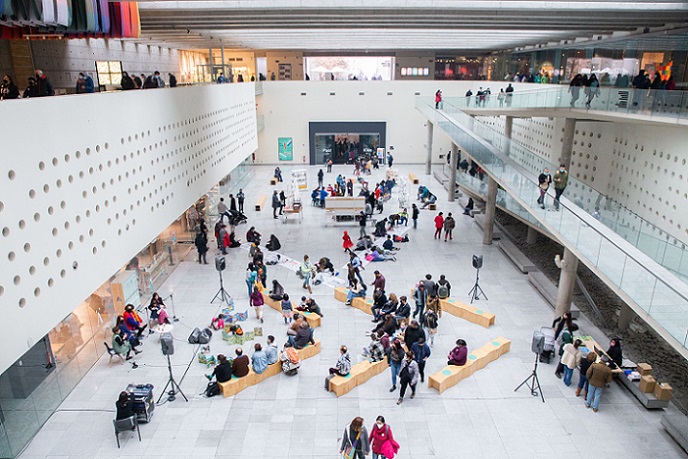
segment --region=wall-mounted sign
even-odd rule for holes
[[[281,161],[293,161],[293,138],[279,137],[278,140],[278,159]]]

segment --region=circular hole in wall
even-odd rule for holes
[[[8,177],[10,180],[14,180],[16,176],[16,173],[12,170],[11,169],[8,173]]]
[[[8,257],[9,261],[14,261],[14,260],[16,256],[15,252],[11,251],[8,253]]]
[[[53,287],[54,283],[54,280],[51,278],[49,278],[47,282],[48,287]]]
[[[35,266],[30,266],[29,270],[29,274],[32,275],[34,275],[36,271],[36,270]]]
[[[60,271],[60,275],[63,279],[66,275],[66,269],[65,271],[64,269]]]
[[[28,242],[24,244],[23,248],[26,253],[30,252],[31,248],[30,242],[29,244]]]
[[[19,307],[23,308],[23,306],[24,308],[26,304],[26,300],[25,298],[21,298],[18,303]]]
[[[14,284],[15,285],[19,285],[21,282],[21,277],[19,275],[15,275],[13,280]]]

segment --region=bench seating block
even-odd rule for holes
[[[257,199],[256,203],[255,204],[255,210],[257,211],[261,211],[265,205],[267,200],[267,195],[265,194],[261,194]]]
[[[373,300],[369,298],[356,297],[352,299],[351,306],[352,306],[372,316],[372,312],[371,308],[373,304]],[[334,297],[339,301],[346,302],[349,289],[342,287],[337,287],[334,291]]]
[[[371,378],[384,372],[389,366],[386,359],[379,362],[371,362],[367,360],[353,365],[350,374],[345,377],[340,376],[336,376],[330,380],[330,391],[335,393],[337,397],[345,394],[352,390],[357,386],[365,383]]]
[[[297,312],[305,317],[311,328],[316,328],[321,326],[321,321],[322,317],[317,314],[305,312],[297,311],[296,309],[297,305],[292,301],[292,307],[295,313]],[[269,296],[266,292],[261,292],[264,300],[264,304],[281,313],[282,312],[281,305],[281,301],[273,300]]]
[[[446,312],[452,315],[482,326],[488,328],[495,323],[495,315],[477,307],[472,306],[455,300],[455,299],[449,298],[440,300],[443,312]]]
[[[278,181],[277,178],[273,177],[270,180],[270,185],[277,185]]]
[[[415,185],[419,184],[419,180],[416,174],[412,172],[408,175],[410,182]]]
[[[270,377],[277,375],[281,373],[281,361],[268,366],[262,374],[257,374],[251,368],[245,377],[239,378],[234,376],[228,381],[222,383],[218,383],[222,394],[225,398],[236,394],[251,386],[255,385]],[[321,349],[319,340],[316,340],[315,345],[309,345],[302,349],[297,350],[299,356],[302,361],[318,354]]]
[[[341,302],[346,302],[349,291],[349,289],[344,287],[336,287],[334,291],[334,295],[335,299]]]
[[[306,320],[311,328],[316,328],[321,326],[321,316],[315,313],[307,312],[301,312],[299,313],[303,314]]]
[[[460,381],[470,376],[477,371],[484,368],[490,363],[506,353],[510,351],[510,340],[500,336],[491,341],[479,348],[469,352],[466,365],[462,366],[455,366],[449,365],[445,367],[440,371],[430,376],[428,380],[428,387],[437,389],[440,394],[447,389],[455,385]]]

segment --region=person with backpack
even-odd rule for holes
[[[427,330],[428,339],[430,343],[431,348],[434,344],[434,338],[437,333],[438,323],[438,317],[435,311],[430,308],[425,314],[423,324]]]
[[[360,417],[356,417],[352,421],[344,430],[342,441],[340,445],[339,453],[342,458],[353,459],[364,459],[370,451],[369,435],[364,425],[364,419]]]
[[[249,299],[250,306],[253,307],[257,318],[262,323],[264,322],[263,315],[264,303],[264,299],[262,294],[257,286],[254,286],[253,291]]]
[[[447,242],[447,238],[448,236],[450,240],[453,240],[453,236],[452,234],[455,227],[455,220],[453,217],[451,211],[447,216],[443,223],[444,233],[444,238],[445,242]]]
[[[441,299],[445,299],[449,297],[451,293],[451,285],[446,279],[445,274],[441,274],[439,279],[437,283],[437,296]]]
[[[298,353],[288,341],[284,346],[283,350],[279,353],[279,361],[283,363],[281,363],[282,371],[289,376],[293,376],[297,374],[300,367],[300,358]]]
[[[372,427],[370,432],[369,441],[371,446],[373,459],[392,459],[399,450],[399,444],[394,439],[391,428],[385,422],[385,418],[381,416],[376,417],[376,422]]]
[[[350,373],[352,365],[350,357],[347,346],[343,345],[340,348],[340,354],[336,363],[334,367],[329,369],[329,374],[325,381],[325,390],[329,391],[329,386],[330,380],[336,376],[346,376]]]

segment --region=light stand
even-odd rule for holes
[[[163,396],[167,393],[168,395],[167,401],[175,401],[177,393],[181,394],[184,400],[188,402],[187,398],[175,380],[173,376],[171,362],[169,354],[168,353],[167,357],[169,377],[168,381],[163,390],[157,402],[159,404]],[[167,390],[171,385],[171,389],[168,393]]]
[[[173,315],[173,320],[174,322],[178,322],[179,320],[176,315],[176,312],[174,303],[173,292],[170,292],[169,296],[171,300],[171,304]]]
[[[540,395],[543,403],[545,403],[544,394],[543,396],[537,373],[538,361],[539,356],[536,352],[535,361],[533,370],[530,376],[525,379],[514,391],[515,392],[519,390],[525,384],[530,390],[532,396]]]
[[[487,296],[479,285],[479,272],[480,268],[477,268],[476,273],[476,280],[474,285],[472,289],[468,293],[471,297],[470,303],[472,304],[474,300],[480,300],[481,294],[485,300],[488,300]]]
[[[231,297],[224,288],[223,285],[223,278],[222,273],[223,272],[219,271],[220,283],[220,288],[211,301],[212,304],[215,300],[219,298],[221,302],[224,301],[229,307],[230,303]]]

